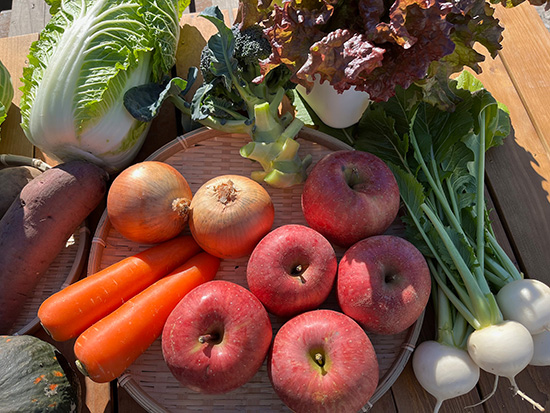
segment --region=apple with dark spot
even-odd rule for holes
[[[331,242],[339,246],[348,247],[367,237],[384,233],[396,218],[400,204],[400,195],[396,180],[391,170],[380,158],[367,152],[351,150],[340,150],[328,154],[315,164],[304,183],[301,201],[303,213],[308,225],[322,234]]]
[[[167,320],[162,335],[162,351],[164,359],[174,377],[184,386],[196,392],[211,394],[220,394],[229,392],[247,383],[256,373],[264,362],[271,343],[272,335],[272,326],[267,312],[259,300],[247,289],[235,283],[221,280],[215,280],[200,285],[188,293],[175,308]]]
[[[350,247],[344,254],[339,264],[337,279],[337,295],[339,304],[343,312],[353,318],[369,332],[387,335],[400,333],[410,327],[422,314],[430,297],[431,281],[428,265],[423,255],[413,244],[401,237],[390,235],[379,235],[362,240]]]
[[[268,374],[274,390],[281,400],[293,411],[298,413],[333,412],[344,413],[351,412],[355,413],[365,406],[376,390],[379,378],[379,367],[375,351],[371,342],[364,330],[353,320],[344,314],[333,310],[320,309],[302,313],[288,320],[277,332],[268,359]]]
[[[269,233],[257,244],[248,261],[247,268],[247,280],[250,291],[256,295],[270,313],[283,317],[289,317],[304,311],[315,309],[325,301],[333,288],[337,270],[337,261],[334,249],[327,239],[318,232],[304,225],[292,224],[287,224],[273,230]]]

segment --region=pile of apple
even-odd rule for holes
[[[321,159],[310,172],[302,191],[302,209],[308,225],[288,224],[270,231],[256,246],[249,258],[246,272],[248,289],[234,283],[218,280],[205,283],[191,291],[172,312],[163,330],[162,347],[165,360],[175,378],[184,386],[202,393],[225,393],[244,385],[257,373],[266,358],[269,378],[276,393],[289,408],[297,412],[356,412],[370,400],[378,384],[379,368],[375,351],[367,333],[396,334],[409,328],[422,313],[429,299],[431,284],[429,269],[423,256],[413,245],[401,237],[384,234],[397,216],[400,199],[397,183],[391,171],[383,161],[369,153],[351,150],[334,152]],[[341,311],[319,309],[334,288]],[[268,312],[286,320],[274,336]],[[339,263],[333,246],[343,247],[345,251]]]

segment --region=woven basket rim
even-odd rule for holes
[[[86,218],[75,231],[78,235],[78,247],[75,254],[74,260],[70,269],[59,288],[60,290],[73,283],[80,277],[87,261],[91,239],[91,232]],[[26,166],[31,166],[43,172],[53,167],[41,159],[19,155],[7,154],[0,154],[0,169],[9,167]],[[13,333],[13,335],[22,335],[31,334],[37,331],[40,325],[40,321],[37,315],[32,318],[30,318],[26,324]]]
[[[361,411],[369,411],[378,400],[390,389],[404,369],[415,347],[421,331],[424,315],[424,311],[413,325],[409,327],[398,356],[393,362],[391,366],[380,379],[375,393]],[[202,127],[177,137],[163,146],[147,157],[144,161],[164,161],[180,151],[186,150],[203,141],[214,137],[233,136],[244,136],[238,134],[221,132],[206,127]],[[120,386],[125,389],[132,398],[146,410],[151,413],[170,413],[144,390],[130,372],[125,372],[117,380]],[[112,226],[108,218],[106,209],[101,217],[92,240],[91,253],[88,262],[88,274],[94,274],[101,262],[103,249],[95,247],[100,246],[106,247],[104,236],[108,234]],[[305,139],[322,145],[331,150],[354,150],[351,146],[325,133],[306,127],[300,133],[296,139]],[[94,250],[98,252],[93,254]]]

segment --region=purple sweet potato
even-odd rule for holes
[[[0,221],[0,334],[9,333],[16,318],[20,313],[27,297],[31,295],[38,282],[65,245],[68,239],[78,227],[99,204],[105,195],[107,188],[108,174],[101,168],[85,161],[70,161],[48,170],[28,183],[13,202]]]
[[[23,187],[29,183],[33,179],[43,172],[36,167],[26,166],[14,166],[6,168],[0,170],[0,218],[4,215],[21,191]]]

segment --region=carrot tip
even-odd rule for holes
[[[43,329],[49,336],[53,338],[53,337],[50,331],[46,328],[42,322],[40,322],[40,324]]]
[[[88,377],[89,375],[86,368],[85,367],[81,361],[77,359],[75,362],[75,364],[77,368],[83,375]]]

